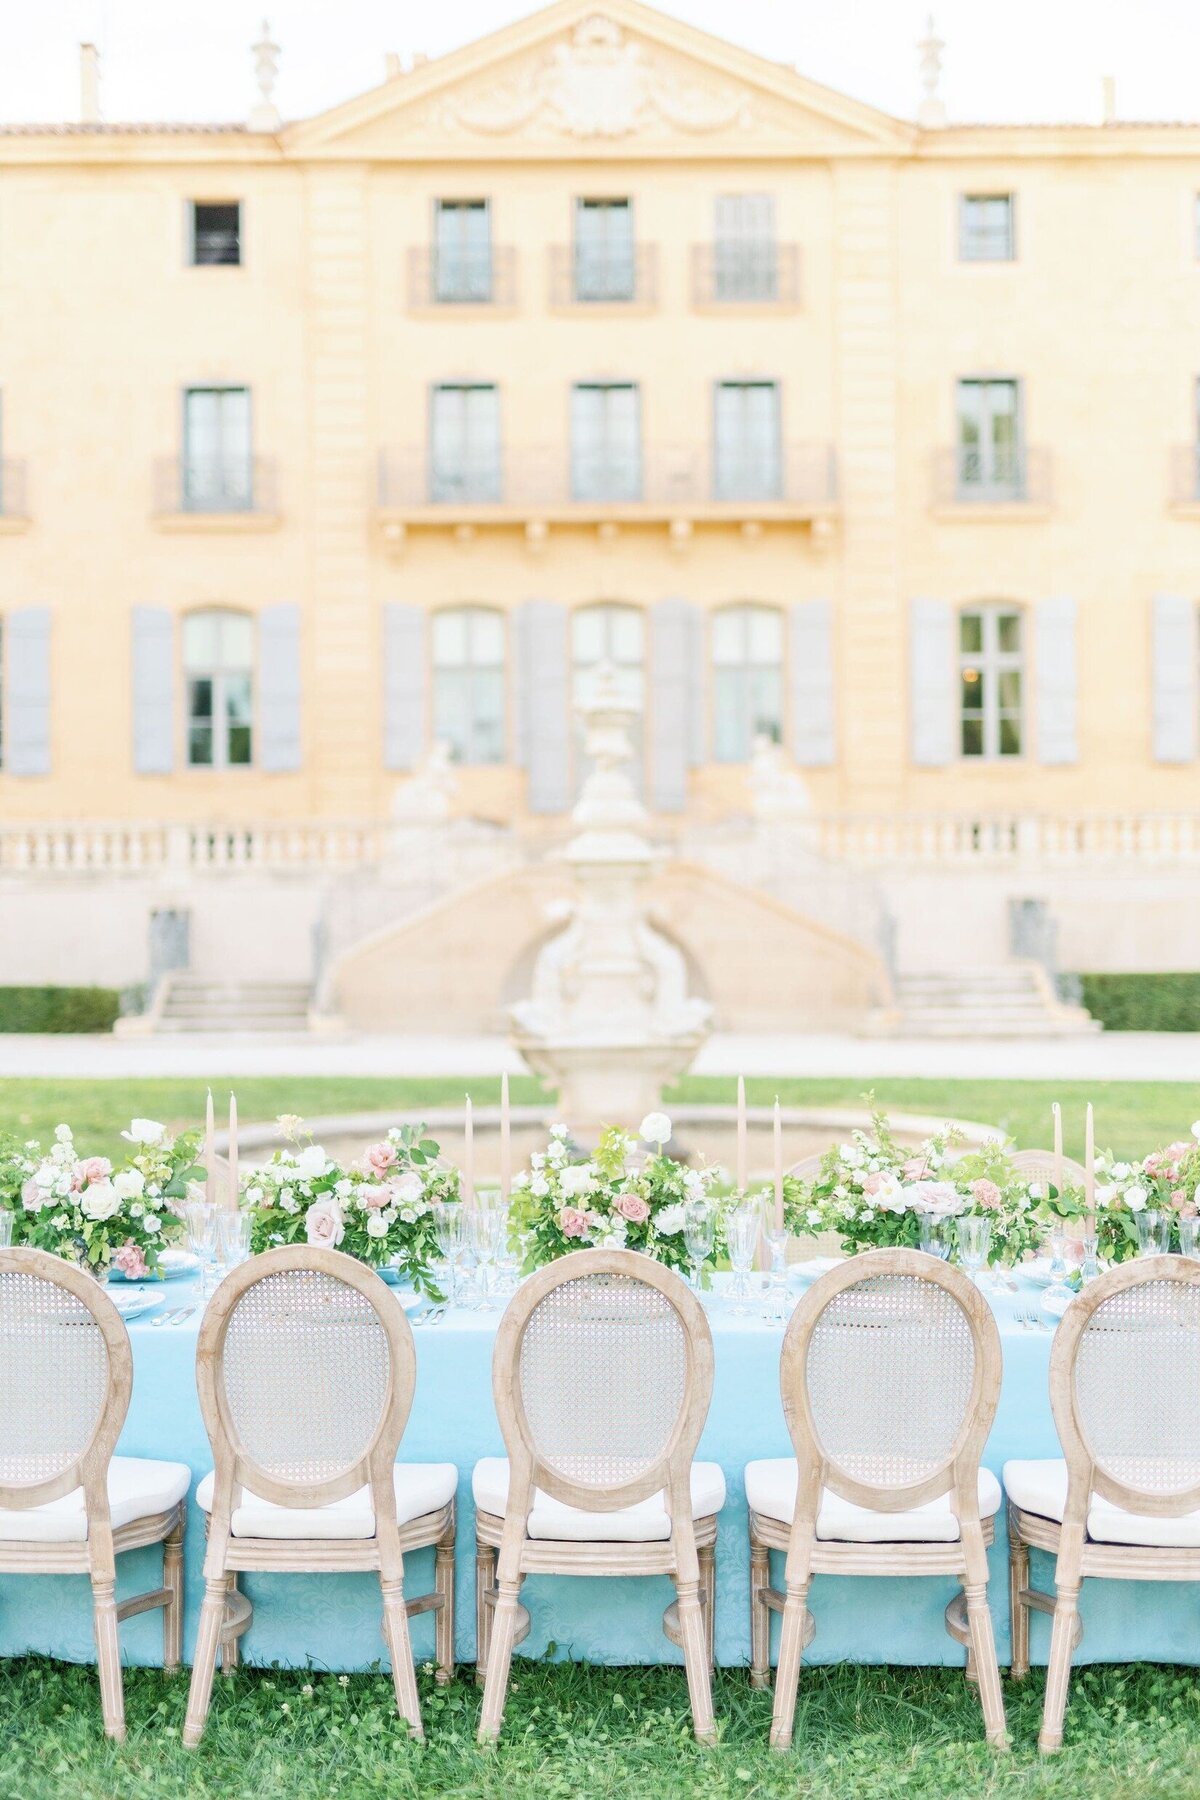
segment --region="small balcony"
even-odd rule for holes
[[[153,516],[160,528],[184,530],[259,530],[272,528],[279,520],[277,470],[274,459],[260,457],[207,459],[173,457],[157,459],[154,468]]]
[[[801,304],[801,258],[798,244],[770,244],[733,247],[709,243],[691,246],[692,303],[696,308],[717,310],[745,307],[794,311]]]
[[[413,311],[433,311],[448,315],[480,308],[496,311],[512,310],[517,303],[517,252],[512,246],[492,246],[490,251],[475,253],[440,250],[431,245],[409,249],[407,276],[407,305]]]
[[[1200,517],[1200,442],[1176,447],[1171,450],[1169,499],[1172,510],[1183,516]]]
[[[647,311],[658,304],[658,245],[642,242],[625,251],[596,251],[577,245],[551,245],[549,253],[549,304],[553,310],[596,309],[609,306]]]
[[[765,459],[719,457],[685,446],[647,446],[637,455],[572,455],[567,447],[518,447],[453,468],[433,465],[420,448],[384,450],[379,463],[378,516],[385,539],[401,543],[408,528],[448,528],[469,536],[477,527],[525,527],[531,540],[542,537],[550,525],[597,525],[604,531],[626,526],[666,524],[675,539],[687,540],[694,525],[728,523],[756,529],[764,525],[798,523],[827,531],[837,510],[836,468],[831,445],[793,444]]]
[[[0,464],[0,532],[11,533],[25,530],[30,522],[27,479],[27,465],[23,459],[1,459]]]
[[[1048,451],[1020,446],[985,458],[977,449],[961,445],[936,451],[933,469],[933,509],[939,517],[954,519],[1000,518],[1041,518],[1048,513],[1051,503],[1051,465]]]

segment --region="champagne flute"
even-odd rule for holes
[[[687,1206],[685,1214],[685,1246],[692,1266],[691,1284],[695,1293],[700,1294],[703,1269],[713,1249],[715,1233],[715,1215],[713,1209],[704,1202],[694,1201]]]
[[[992,1223],[989,1218],[973,1215],[962,1215],[956,1220],[960,1262],[975,1286],[980,1286],[979,1272],[986,1263],[991,1241]]]
[[[753,1263],[760,1227],[760,1211],[753,1203],[744,1202],[727,1214],[725,1222],[726,1245],[733,1273],[730,1296],[735,1314],[742,1316],[750,1311],[750,1285],[749,1276]]]

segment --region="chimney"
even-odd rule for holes
[[[90,43],[82,43],[80,47],[80,120],[85,125],[93,126],[101,123],[99,80],[99,57],[97,47]]]
[[[1116,82],[1114,76],[1107,75],[1102,78],[1102,121],[1104,125],[1113,125],[1116,121]]]

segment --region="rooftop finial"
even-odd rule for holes
[[[946,121],[945,105],[938,91],[940,80],[944,41],[938,37],[932,13],[926,21],[926,35],[917,44],[922,95],[917,112],[917,121],[922,127],[935,128],[943,126]]]
[[[260,40],[252,47],[257,85],[261,97],[251,110],[249,124],[252,130],[267,132],[278,131],[282,120],[272,97],[278,73],[280,46],[271,39],[269,23],[263,19]]]

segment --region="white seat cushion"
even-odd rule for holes
[[[886,1512],[862,1507],[826,1490],[822,1496],[815,1533],[820,1540],[855,1542],[956,1542],[959,1537],[959,1526],[948,1494],[904,1512]],[[745,1487],[750,1510],[790,1526],[795,1510],[798,1470],[794,1457],[750,1462],[745,1469]],[[981,1467],[978,1480],[980,1518],[992,1517],[998,1510],[1001,1502],[1001,1486],[992,1472]]]
[[[1087,1520],[1088,1537],[1097,1542],[1164,1547],[1200,1547],[1200,1512],[1195,1511],[1174,1517],[1145,1516],[1129,1512],[1093,1493]],[[1011,1501],[1023,1510],[1061,1523],[1067,1499],[1068,1472],[1065,1459],[1009,1461],[1003,1467],[1004,1486]]]
[[[107,1483],[112,1526],[114,1530],[140,1519],[168,1511],[187,1495],[192,1473],[186,1465],[149,1459],[114,1457],[110,1462]],[[52,1502],[29,1509],[0,1509],[0,1541],[43,1542],[85,1542],[87,1537],[87,1520],[82,1487]]]
[[[530,1538],[560,1541],[597,1542],[649,1542],[666,1540],[670,1534],[670,1522],[662,1492],[621,1510],[597,1512],[571,1507],[536,1489],[528,1527]],[[475,1464],[472,1482],[476,1510],[501,1517],[507,1508],[510,1463],[507,1458],[483,1458]],[[720,1512],[725,1503],[725,1479],[720,1465],[696,1461],[691,1468],[691,1494],[693,1519],[702,1519]]]
[[[242,1504],[234,1510],[231,1525],[234,1537],[289,1539],[371,1539],[375,1534],[375,1519],[369,1488],[365,1486],[343,1499],[318,1508],[297,1508],[266,1501],[243,1488]],[[455,1464],[395,1464],[394,1477],[398,1523],[402,1525],[444,1506],[455,1496],[459,1474]],[[211,1512],[215,1477],[212,1471],[201,1480],[196,1495],[197,1504],[206,1512]]]

